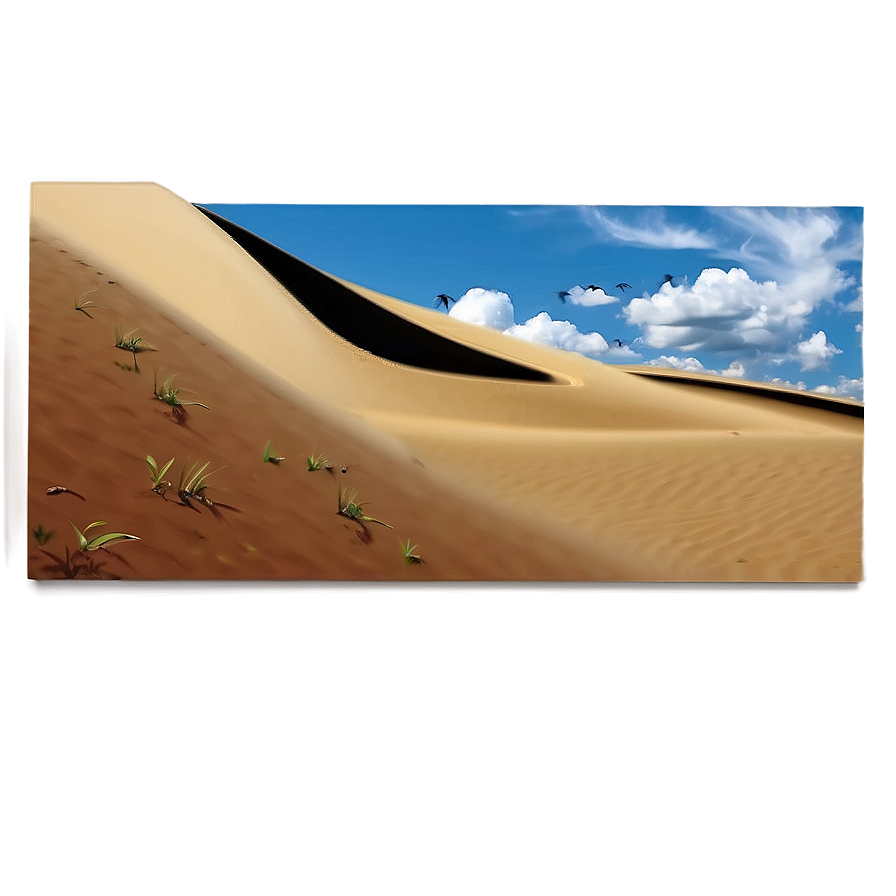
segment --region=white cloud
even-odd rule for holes
[[[514,325],[514,315],[512,302],[509,294],[499,291],[476,287],[470,289],[460,297],[450,309],[449,315],[463,321],[502,331]]]
[[[620,301],[619,297],[608,295],[601,286],[595,290],[587,289],[578,285],[572,287],[567,291],[566,300],[573,304],[588,307],[612,304]]]
[[[837,386],[822,385],[815,387],[812,391],[819,393],[841,397],[855,398],[860,401],[863,400],[863,395],[864,383],[863,378],[851,379],[840,375]]]
[[[824,331],[818,331],[806,340],[798,343],[795,347],[795,357],[800,363],[801,371],[821,369],[826,369],[831,359],[838,354],[842,354],[841,350],[828,341]]]
[[[505,334],[528,341],[561,349],[594,356],[607,354],[609,348],[608,343],[599,332],[582,333],[569,321],[553,320],[547,312],[541,312],[521,325],[515,325],[505,330]]]
[[[858,332],[863,332],[863,324],[860,323],[855,325],[855,331]]]
[[[779,265],[785,265],[787,269],[807,269],[823,259],[836,264],[846,261],[862,260],[862,227],[848,228],[832,209],[812,208],[773,209],[769,208],[719,207],[710,209],[714,214],[748,234],[749,238],[740,250],[743,258],[775,268]]]
[[[646,361],[645,365],[670,368],[688,372],[693,372],[704,373],[708,372],[702,363],[697,359],[692,357],[680,358],[673,356],[662,355],[660,357]]]
[[[807,388],[806,382],[801,381],[794,383],[776,376],[775,378],[766,378],[766,382],[770,384],[800,391],[805,391]]]
[[[773,281],[759,282],[752,280],[743,269],[733,268],[727,272],[717,268],[703,270],[693,285],[683,284],[676,287],[666,283],[651,297],[633,299],[623,311],[628,322],[641,328],[647,345],[657,349],[678,348],[688,352],[701,351],[728,351],[748,348],[765,351],[783,351],[791,340],[798,335],[811,308],[807,303],[797,300]]]
[[[521,324],[514,323],[514,310],[511,298],[507,293],[476,287],[465,292],[450,309],[449,315],[463,321],[494,329],[512,337],[547,346],[607,360],[626,361],[633,362],[642,357],[628,347],[609,344],[602,334],[595,332],[583,333],[569,321],[553,320],[547,312],[542,312]]]
[[[729,249],[724,254],[748,264],[751,270],[763,276],[769,276],[786,287],[795,298],[813,307],[823,301],[833,301],[836,294],[855,284],[854,280],[838,266],[844,262],[862,260],[862,239],[861,226],[848,226],[830,209],[806,208],[772,209],[766,208],[716,208],[711,210],[718,217],[750,236],[737,250]]]
[[[745,365],[739,361],[733,361],[726,370],[719,371],[705,368],[703,364],[695,357],[680,358],[673,356],[662,355],[658,358],[646,361],[644,365],[666,367],[688,372],[714,374],[732,378],[744,378],[746,371]]]
[[[691,228],[669,224],[660,210],[644,210],[641,215],[642,221],[637,225],[630,225],[595,208],[586,207],[581,210],[584,220],[595,230],[607,233],[619,241],[649,248],[680,249],[713,249],[714,245],[712,238]]]
[[[863,287],[859,287],[857,297],[852,301],[842,306],[845,311],[850,312],[856,312],[863,313]]]
[[[746,375],[746,368],[743,362],[738,361],[734,361],[724,370],[720,371],[720,375],[731,378],[743,379]]]

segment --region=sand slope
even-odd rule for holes
[[[862,418],[838,412],[834,400],[806,407],[748,391],[725,391],[644,376],[503,336],[340,280],[330,296],[338,330],[339,288],[406,323],[395,332],[423,331],[543,374],[543,383],[455,373],[395,363],[358,346],[326,326],[201,211],[153,184],[34,184],[32,192],[32,316],[29,472],[29,528],[41,522],[58,533],[42,550],[59,555],[60,544],[74,542],[62,508],[77,523],[106,518],[113,528],[142,536],[101,559],[115,575],[142,578],[257,578],[719,581],[856,581],[861,578]],[[143,457],[209,460],[222,509],[192,509],[150,493]],[[212,409],[191,408],[182,426],[152,396],[152,375],[159,367]],[[368,502],[370,514],[397,526],[395,532],[371,524],[372,540],[334,511],[340,479]],[[114,324],[137,332],[160,350],[139,355],[141,374],[120,368],[131,356],[112,347]],[[348,473],[305,472],[303,454],[323,450]],[[59,569],[31,538],[29,575],[54,577]],[[397,537],[418,543],[427,563],[409,568],[401,560]],[[74,297],[96,286],[94,319],[74,311]],[[260,461],[267,439],[288,459],[277,468]],[[45,495],[56,478],[88,499]]]

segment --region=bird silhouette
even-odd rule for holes
[[[434,298],[433,303],[434,307],[438,307],[443,304],[446,310],[449,308],[449,302],[457,302],[454,298],[445,294],[440,294]]]
[[[665,274],[662,281],[659,285],[661,287],[667,283],[673,287],[675,286],[674,279],[673,275],[669,274]]]
[[[631,285],[625,282],[617,283],[615,288],[620,289],[623,293],[627,289],[631,289]]]
[[[629,344],[618,338],[615,338],[609,342],[612,344],[614,344],[619,347],[622,347]]]
[[[600,290],[606,294],[606,291],[600,286],[591,284],[584,288],[590,291],[595,291]]]
[[[570,296],[570,291],[558,291],[553,293],[561,302],[561,303],[565,304],[567,300]]]

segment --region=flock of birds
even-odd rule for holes
[[[447,312],[451,303],[458,301],[453,297],[443,293],[434,297],[433,306],[437,308],[443,306]],[[571,296],[572,290],[562,290],[553,293],[564,305]],[[670,274],[665,274],[663,279],[659,284],[660,288],[667,283],[674,287],[676,278]],[[600,285],[590,284],[586,287],[579,287],[584,291],[600,291],[609,295]],[[626,289],[632,289],[631,285],[624,281],[616,284],[615,289],[619,290],[624,295]],[[618,338],[610,340],[610,344],[622,347],[630,344]]]

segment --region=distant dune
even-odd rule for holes
[[[862,405],[717,379],[616,367],[518,340],[332,277],[154,184],[46,184],[32,186],[30,379],[28,499],[28,573],[31,578],[230,579],[445,581],[855,582],[862,578]],[[90,521],[108,521],[88,534],[117,530],[141,539],[81,554],[70,521],[83,530]],[[179,474],[208,462],[206,501],[176,497]],[[152,492],[145,455],[163,463],[173,456],[166,495]],[[181,399],[203,403],[174,408],[152,394],[172,374]],[[116,325],[153,349],[135,354],[115,347]],[[338,514],[340,493],[345,504],[352,495],[374,523]],[[308,472],[306,457],[325,454],[331,468]],[[400,546],[409,540],[423,563],[406,563]],[[266,464],[261,457],[268,442],[283,461]]]

